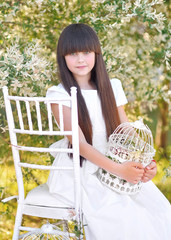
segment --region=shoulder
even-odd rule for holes
[[[46,96],[47,97],[51,97],[55,94],[57,94],[57,93],[61,95],[61,94],[67,96],[69,95],[65,89],[64,88],[62,84],[60,82],[60,84],[55,86],[51,86],[51,87],[47,89]]]
[[[115,98],[117,106],[124,105],[127,103],[127,99],[124,92],[121,81],[119,79],[115,78],[111,79],[111,84]]]
[[[110,79],[110,80],[112,87],[113,88],[122,87],[122,84],[120,80],[116,78],[114,78]]]
[[[70,107],[70,102],[66,100],[66,102],[64,99],[67,99],[69,96],[68,92],[65,90],[61,83],[59,85],[50,87],[47,91],[46,93],[46,97],[49,98],[57,100],[64,100],[62,103],[62,105],[69,107]]]
[[[53,86],[49,87],[47,90],[47,92],[66,92],[66,91],[62,85],[61,82],[60,84]]]

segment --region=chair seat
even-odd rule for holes
[[[44,183],[31,190],[27,195],[24,201],[24,204],[27,204],[39,206],[57,207],[66,208],[71,208],[74,207],[70,205],[65,203],[60,199],[60,195],[59,198],[58,198],[52,195],[49,191],[48,185],[45,183]]]
[[[67,204],[60,199],[60,195],[58,199],[56,194],[55,198],[52,194],[49,193],[49,189],[47,184],[45,183],[31,190],[27,195],[23,203],[23,214],[41,217],[55,218],[57,217],[60,219],[70,219],[70,210],[74,209],[74,206]]]

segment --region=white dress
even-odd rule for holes
[[[86,240],[171,240],[171,207],[169,202],[152,181],[144,183],[140,193],[133,196],[126,195],[122,195],[111,190],[102,184],[96,177],[97,166],[86,160],[81,168],[82,186],[82,204],[84,216]],[[99,98],[96,90],[82,90],[82,94],[85,100],[89,113],[93,129],[93,146],[104,154],[107,142],[106,139],[105,126],[102,114]],[[50,193],[65,201],[68,205],[72,205],[73,199],[73,193],[72,189],[73,181],[73,177],[72,173],[62,171],[54,172],[52,171],[49,176],[47,184],[48,184]],[[111,82],[117,105],[118,106],[126,104],[127,102],[121,83],[118,79],[112,79]],[[59,99],[64,97],[68,94],[60,83],[59,85],[48,88],[47,97],[55,98]],[[69,155],[62,153],[64,154],[57,154],[55,158],[54,165],[70,165],[72,160],[67,156]],[[68,142],[67,137],[53,145],[67,146]],[[65,105],[69,107],[67,101]]]

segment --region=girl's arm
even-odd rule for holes
[[[157,171],[157,166],[155,162],[150,163],[144,170],[144,173],[142,178],[141,181],[144,182],[144,183],[149,181],[150,180],[156,175]],[[128,122],[128,119],[125,112],[123,107],[121,106],[119,106],[118,109],[118,111],[121,123],[126,122]]]
[[[132,183],[136,183],[141,180],[142,176],[143,176],[144,170],[142,164],[133,162],[126,162],[122,164],[119,164],[112,161],[97,150],[92,146],[93,145],[88,144],[82,131],[79,126],[79,139],[80,155],[98,166],[106,170],[111,173],[116,175]],[[67,130],[71,130],[71,109],[68,107],[64,106],[63,108],[64,122],[64,129]],[[52,110],[56,120],[59,124],[59,116],[58,105],[56,104],[52,104]],[[128,121],[126,117],[126,115],[122,114],[121,119],[121,121]],[[123,113],[124,110],[120,106],[119,109],[119,114]],[[68,136],[69,141],[72,143],[72,137]]]
[[[124,110],[123,106],[120,106],[116,109],[118,109],[118,112],[120,120],[121,123],[128,122],[129,122],[129,121]]]

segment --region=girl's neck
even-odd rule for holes
[[[92,90],[96,89],[96,88],[95,84],[90,80],[92,79],[88,79],[82,78],[80,77],[79,79],[78,76],[76,80],[80,88],[80,89],[85,90],[90,90],[94,89]]]
[[[81,90],[94,90],[97,88],[93,85],[95,84],[90,83],[88,84],[80,84],[82,85],[79,84]]]

